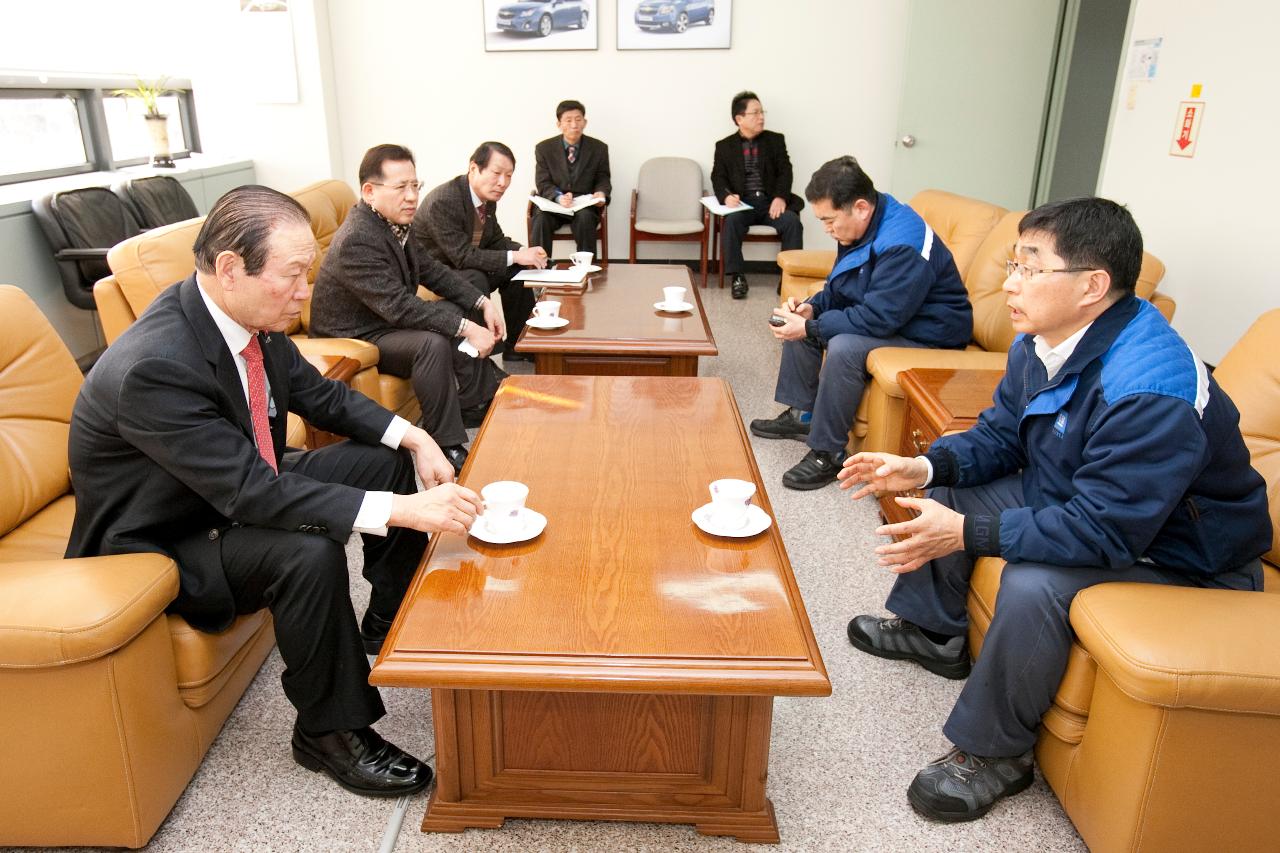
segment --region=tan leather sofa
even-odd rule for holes
[[[275,642],[267,611],[241,617],[221,635],[198,632],[165,610],[178,592],[178,573],[172,560],[157,553],[63,560],[75,508],[68,472],[67,440],[72,407],[83,379],[72,357],[30,298],[19,288],[0,285],[0,475],[6,486],[0,493],[0,732],[0,846],[94,845],[140,847],[146,844],[191,779],[210,745]]]
[[[1078,637],[1053,707],[1044,717],[1036,754],[1042,772],[1092,851],[1260,851],[1280,848],[1275,769],[1280,763],[1280,362],[1280,310],[1273,310],[1257,321],[1218,366],[1214,376],[1241,410],[1241,427],[1255,467],[1267,481],[1274,540],[1264,562],[1266,593],[1257,593],[1108,583],[1082,591],[1074,600],[1070,620]],[[977,656],[996,605],[1003,560],[980,559],[973,574],[968,603],[971,648]]]
[[[861,401],[850,436],[849,449],[898,451],[905,403],[904,393],[896,381],[899,372],[913,367],[985,369],[1003,370],[1015,334],[1010,324],[1002,287],[1005,277],[1004,265],[1017,238],[1017,224],[1026,211],[1009,212],[998,206],[940,190],[924,190],[911,199],[910,204],[951,250],[970,297],[974,316],[974,340],[966,351],[887,347],[872,351],[867,364],[872,378]],[[820,290],[834,263],[835,251],[793,250],[779,253],[778,262],[783,271],[781,296],[802,299]],[[1151,254],[1145,254],[1137,288],[1138,296],[1149,299],[1171,320],[1175,306],[1173,300],[1155,291],[1164,273],[1164,265]]]

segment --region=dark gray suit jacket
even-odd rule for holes
[[[474,307],[483,295],[456,272],[428,256],[418,256],[412,237],[402,247],[388,225],[364,202],[358,202],[335,233],[316,278],[311,305],[309,335],[369,339],[395,329],[431,330],[450,338],[456,337],[461,318]],[[415,294],[419,283],[442,297],[441,301],[425,301]]]
[[[602,192],[606,197],[606,205],[611,194],[611,177],[607,145],[600,140],[584,135],[581,140],[576,160],[572,172],[566,158],[562,135],[539,142],[535,148],[535,187],[540,196],[555,201],[559,194],[568,192],[576,196]]]
[[[486,221],[478,248],[471,245],[476,212],[472,204],[468,181],[465,173],[433,189],[423,201],[413,219],[411,239],[419,251],[456,270],[477,269],[489,274],[501,272],[507,268],[506,252],[520,250],[521,245],[506,236],[496,218],[496,202],[486,202]]]
[[[792,192],[793,173],[783,134],[765,130],[756,139],[758,143],[758,161],[762,176],[763,190],[768,197],[786,199],[787,209],[798,213],[804,206],[804,200]],[[745,160],[742,151],[742,137],[736,132],[716,142],[711,180],[714,193],[721,204],[730,193],[743,196],[746,186]]]
[[[235,618],[234,602],[222,567],[219,534],[233,523],[324,535],[338,543],[347,542],[364,495],[363,490],[288,473],[276,475],[260,456],[255,444],[249,410],[234,359],[201,298],[194,276],[165,290],[100,359],[87,376],[74,406],[69,439],[70,471],[76,495],[76,513],[65,556],[75,557],[155,551],[174,557],[180,568],[180,592],[172,608],[201,630],[221,631]],[[285,447],[286,412],[294,411],[318,427],[370,445],[378,444],[393,414],[343,384],[322,378],[284,333],[260,336],[268,382],[278,415],[270,423],[278,465]]]

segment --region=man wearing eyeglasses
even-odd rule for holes
[[[385,144],[368,149],[358,171],[361,198],[335,233],[316,278],[309,329],[311,336],[359,338],[379,345],[379,371],[410,379],[422,412],[422,426],[439,445],[458,472],[466,460],[467,426],[478,426],[505,373],[487,357],[506,331],[502,308],[453,270],[417,250],[408,236],[421,189],[412,152],[402,146]],[[423,300],[416,292],[420,284],[439,297],[439,301]]]
[[[611,189],[611,181],[608,146],[600,140],[585,135],[586,120],[584,104],[576,100],[566,100],[557,105],[556,114],[560,135],[541,141],[535,148],[535,186],[538,194],[567,208],[583,196],[592,196],[607,205]],[[549,255],[552,248],[555,230],[565,224],[570,224],[577,251],[596,252],[596,234],[600,220],[599,207],[583,207],[570,217],[534,209],[531,223],[531,240]]]
[[[496,216],[496,205],[510,186],[515,167],[515,158],[509,147],[499,142],[487,141],[478,146],[471,156],[466,174],[458,176],[430,191],[412,221],[412,237],[420,251],[459,272],[479,291],[486,293],[500,292],[504,315],[507,322],[504,361],[529,360],[514,353],[514,346],[534,304],[533,291],[511,278],[524,267],[545,268],[548,254],[540,247],[524,247],[506,236]]]
[[[908,522],[881,526],[878,534],[908,537],[876,548],[881,565],[898,575],[886,604],[895,617],[856,616],[847,627],[852,645],[874,656],[910,660],[946,678],[969,678],[943,730],[955,747],[915,775],[907,797],[920,814],[942,821],[970,821],[1031,784],[1037,729],[1064,675],[1073,638],[1068,615],[1074,595],[1093,584],[1120,581],[1256,591],[1263,589],[1259,557],[1269,549],[1272,535],[1264,479],[1251,468],[1236,407],[1157,309],[1134,295],[1143,252],[1141,233],[1125,208],[1105,199],[1085,198],[1050,203],[1023,216],[1004,288],[1016,339],[992,405],[969,432],[938,438],[924,456],[906,458],[884,453],[859,453],[848,459],[839,477],[855,497],[932,486],[927,499],[897,498],[920,515]],[[968,587],[974,561],[983,555],[1004,558],[996,609],[972,672],[966,643]]]
[[[725,215],[722,220],[722,262],[726,275],[732,276],[731,293],[734,299],[746,299],[749,287],[743,271],[742,242],[751,225],[769,225],[777,231],[783,250],[801,249],[803,235],[798,213],[804,206],[803,199],[791,192],[793,175],[784,135],[765,129],[765,112],[755,92],[743,91],[734,96],[731,103],[731,115],[738,130],[716,143],[711,178],[713,191],[720,202],[732,208],[745,203],[750,209]]]

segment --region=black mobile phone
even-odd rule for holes
[[[776,327],[780,327],[786,325],[786,319],[773,313],[769,320],[769,325]]]

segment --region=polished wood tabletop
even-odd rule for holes
[[[542,330],[526,326],[516,346],[516,351],[532,354],[562,352],[617,355],[634,354],[675,354],[693,356],[713,356],[719,353],[688,267],[678,265],[630,264],[612,263],[607,269],[587,276],[587,288],[544,289],[543,298],[561,301],[560,315],[570,321],[566,327],[554,330]],[[663,287],[678,286],[686,288],[685,301],[693,304],[692,311],[674,314],[657,310],[653,304],[663,301]]]
[[[548,526],[535,540],[513,545],[490,545],[466,535],[437,535],[430,546],[373,671],[373,682],[383,685],[663,693],[829,695],[829,683],[776,522],[767,531],[745,539],[720,538],[703,532],[691,522],[691,511],[709,501],[708,484],[717,478],[741,478],[757,483],[756,503],[773,516],[732,392],[723,380],[706,378],[514,376],[504,382],[464,470],[461,482],[477,490],[493,480],[515,479],[530,486],[528,506],[546,516]]]

